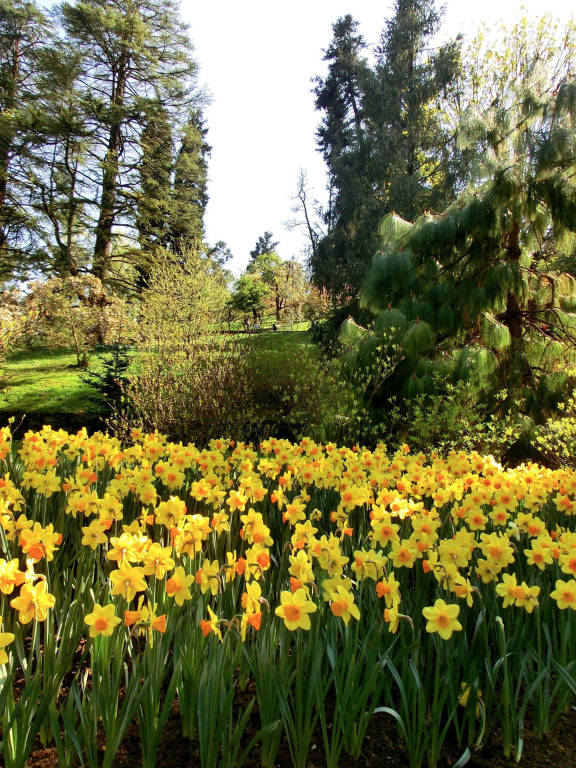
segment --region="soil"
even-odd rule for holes
[[[524,747],[520,766],[524,768],[576,768],[576,707],[572,706],[566,715],[562,716],[553,731],[542,739],[537,739],[528,728],[524,735]],[[339,764],[340,768],[409,768],[408,759],[389,717],[379,714],[373,717],[365,742],[362,756],[356,762],[344,753]],[[182,738],[179,715],[176,704],[164,732],[155,768],[200,768],[200,760],[197,745]],[[517,765],[514,760],[503,757],[497,733],[490,740],[480,752],[473,755],[467,764],[467,768],[511,768]],[[114,768],[134,768],[141,765],[138,729],[134,724],[129,731],[114,761]],[[27,768],[57,768],[58,760],[54,749],[36,749],[27,763]],[[321,734],[317,733],[308,757],[307,768],[325,768],[322,745]],[[438,768],[449,768],[459,759],[460,751],[455,746],[448,744],[438,763]],[[281,742],[276,762],[276,768],[291,768],[290,754],[286,743]],[[246,768],[260,768],[260,755],[256,746],[245,764]]]

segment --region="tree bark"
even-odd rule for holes
[[[102,189],[98,222],[96,228],[96,235],[92,273],[100,279],[104,279],[109,269],[112,252],[112,232],[116,214],[115,208],[116,204],[119,163],[119,155],[121,147],[123,121],[122,116],[130,57],[128,51],[124,51],[120,57],[117,73],[117,80],[112,99],[111,108],[112,116],[108,143],[102,178]]]
[[[0,250],[3,246],[7,237],[6,226],[7,220],[5,206],[7,193],[9,168],[12,145],[14,137],[14,133],[13,129],[5,129],[5,131],[0,139]],[[5,93],[4,98],[5,107],[4,112],[12,110],[16,105],[16,86],[20,77],[20,40],[15,40],[12,47],[11,81]]]

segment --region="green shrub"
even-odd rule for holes
[[[420,395],[402,402],[402,407],[392,406],[384,416],[389,431],[391,444],[397,446],[405,442],[414,450],[427,452],[434,451],[445,454],[452,450],[471,452],[476,451],[485,455],[491,455],[505,462],[525,458],[531,454],[531,440],[534,426],[532,421],[521,413],[521,404],[512,403],[502,412],[497,406],[509,397],[505,391],[500,392],[495,403],[488,406],[480,389],[471,382],[461,382],[446,385],[445,391],[430,395]]]
[[[541,453],[543,462],[552,467],[571,466],[576,465],[576,397],[573,395],[559,406],[560,414],[555,417],[550,417],[544,424],[537,427],[534,438],[534,444]]]

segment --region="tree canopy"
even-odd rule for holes
[[[554,94],[522,88],[508,105],[495,104],[474,126],[474,138],[484,157],[469,188],[440,215],[425,214],[412,224],[393,214],[385,218],[380,228],[381,244],[361,294],[362,303],[376,315],[373,329],[359,354],[368,358],[379,344],[386,343],[399,350],[398,360],[380,394],[434,392],[440,378],[489,374],[492,387],[504,386],[526,398],[526,407],[533,412],[551,405],[567,378],[562,363],[576,360],[576,281],[560,264],[564,248],[573,253],[573,234],[576,230],[576,142],[574,130],[576,115],[576,82],[565,78]]]

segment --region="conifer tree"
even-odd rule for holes
[[[453,197],[457,168],[455,146],[447,132],[439,102],[454,80],[459,65],[458,40],[430,53],[430,41],[439,28],[440,16],[433,0],[396,0],[393,14],[382,33],[375,67],[369,67],[364,56],[365,41],[357,32],[357,24],[348,16],[334,24],[334,39],[325,57],[330,63],[327,79],[317,81],[316,106],[325,113],[318,135],[318,143],[328,167],[330,185],[334,192],[329,213],[330,221],[329,233],[314,246],[311,262],[314,281],[346,301],[354,298],[369,268],[371,256],[378,245],[378,224],[384,214],[393,210],[411,218],[429,208],[442,209]]]
[[[180,146],[175,163],[169,229],[169,240],[171,249],[177,253],[186,249],[189,244],[201,243],[204,233],[204,223],[203,219],[208,200],[207,187],[207,163],[210,147],[206,141],[207,132],[200,111],[196,109],[190,115],[183,129]]]
[[[173,163],[173,137],[168,112],[162,105],[153,100],[147,108],[140,140],[142,155],[139,165],[140,187],[138,202],[138,217],[139,243],[142,251],[147,252],[158,246],[162,247],[166,245]]]
[[[452,201],[457,170],[453,163],[456,146],[437,104],[447,96],[459,71],[459,39],[430,52],[430,41],[440,28],[441,15],[434,0],[395,0],[394,15],[387,22],[377,50],[377,63],[367,80],[364,107],[370,151],[368,161],[377,196],[381,200],[380,214],[393,210],[402,217],[411,219],[428,209],[441,210]]]
[[[86,181],[86,167],[89,161],[88,155],[92,142],[90,128],[86,125],[84,106],[78,84],[81,73],[81,55],[71,50],[63,41],[55,40],[42,50],[38,60],[37,91],[34,108],[34,132],[29,134],[33,139],[26,183],[26,196],[34,218],[38,246],[27,259],[28,265],[37,271],[62,277],[75,276],[88,269],[91,254],[89,244],[90,215],[89,210],[93,193]]]
[[[424,215],[411,224],[392,213],[381,224],[382,249],[376,254],[362,294],[362,303],[376,314],[374,329],[362,346],[357,361],[368,360],[379,345],[393,344],[399,352],[398,362],[379,390],[382,398],[398,392],[408,396],[437,389],[439,380],[479,374],[493,390],[503,386],[515,396],[523,397],[528,412],[542,414],[553,405],[567,379],[562,363],[576,359],[576,281],[558,268],[558,258],[576,230],[576,82],[566,79],[553,95],[523,88],[507,105],[498,105],[467,129],[483,152],[483,162],[471,187],[440,215]]]
[[[373,253],[375,242],[366,243],[360,236],[358,222],[364,218],[366,208],[372,201],[370,186],[366,174],[365,151],[365,129],[363,113],[363,98],[368,70],[366,58],[366,42],[358,30],[358,22],[349,14],[338,19],[333,26],[333,40],[323,56],[328,63],[328,73],[325,79],[317,78],[315,90],[316,108],[324,114],[317,133],[318,147],[327,165],[329,187],[334,191],[331,207],[326,213],[327,235],[319,241],[311,256],[311,266],[315,283],[346,300],[357,291],[359,275],[358,270],[366,250]]]
[[[88,120],[96,142],[94,152],[100,162],[91,168],[93,186],[97,190],[94,246],[91,270],[99,278],[106,277],[112,268],[114,229],[120,223],[125,227],[133,224],[135,192],[140,181],[138,172],[140,127],[152,93],[174,121],[184,109],[190,107],[198,97],[195,87],[196,66],[191,54],[191,44],[179,18],[174,0],[77,0],[61,5],[62,22],[70,44],[83,54],[83,83]]]
[[[34,245],[33,228],[34,223],[26,206],[22,188],[28,176],[29,151],[32,137],[28,131],[33,122],[31,113],[36,94],[35,85],[38,53],[50,34],[50,26],[44,15],[34,3],[23,0],[0,0],[0,276],[7,277],[19,268],[23,253]]]

